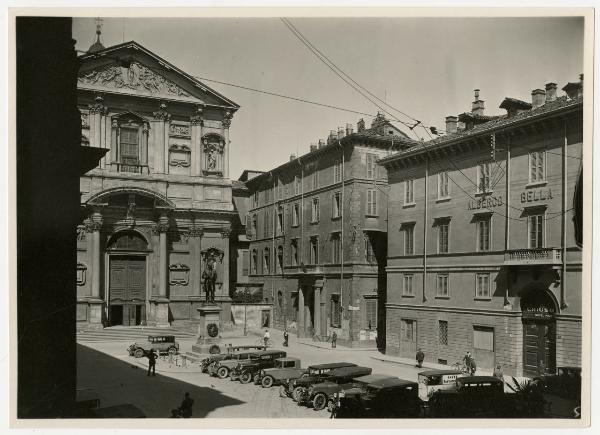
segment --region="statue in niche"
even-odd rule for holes
[[[215,286],[217,275],[215,268],[215,260],[212,258],[207,261],[205,269],[202,274],[202,278],[204,285],[204,289],[206,296],[206,303],[214,303],[215,293]]]
[[[208,170],[210,171],[214,171],[216,170],[217,162],[216,150],[212,149],[209,153],[207,157],[208,165]]]

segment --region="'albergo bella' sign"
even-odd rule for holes
[[[472,210],[486,208],[491,208],[503,205],[503,201],[502,196],[488,196],[477,199],[469,201],[467,205],[467,210]]]
[[[532,190],[525,191],[521,193],[521,202],[523,203],[528,202],[532,202],[549,199],[553,198],[551,189],[536,189]]]

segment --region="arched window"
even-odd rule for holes
[[[283,246],[279,245],[277,249],[277,273],[282,273],[283,271]]]
[[[116,234],[109,240],[107,248],[109,250],[139,251],[143,251],[148,250],[147,242],[140,234],[134,231],[124,231]]]
[[[252,250],[251,261],[251,273],[254,275],[258,274],[257,273],[257,264],[258,260],[257,255],[257,250],[255,249]]]
[[[270,274],[270,253],[269,248],[265,248],[263,252],[263,274]]]
[[[283,309],[283,295],[281,289],[277,294],[277,306],[280,311],[284,310]]]

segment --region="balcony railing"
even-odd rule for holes
[[[561,251],[556,248],[540,248],[536,249],[525,249],[511,250],[506,252],[504,262],[505,265],[556,265],[561,264]]]
[[[115,168],[117,172],[139,173],[140,174],[149,174],[149,169],[148,165],[136,165],[128,164],[113,162],[112,164]]]

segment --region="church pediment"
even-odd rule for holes
[[[88,88],[100,89],[104,90],[109,89],[117,89],[123,91],[135,91],[135,93],[147,94],[153,96],[158,96],[186,98],[190,98],[196,100],[191,94],[173,82],[138,62],[131,62],[130,67],[126,67],[115,64],[109,65],[90,71],[80,73],[78,80],[78,86]]]

